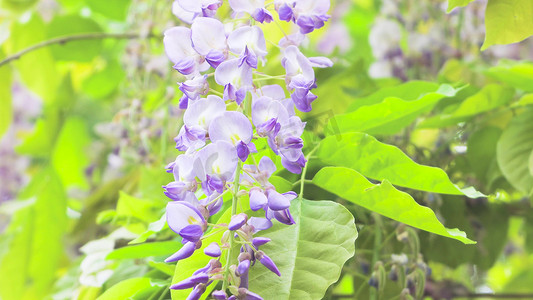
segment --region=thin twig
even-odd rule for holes
[[[22,50],[0,61],[0,67],[13,61],[18,59],[22,56],[28,53],[39,49],[48,46],[56,44],[65,44],[69,42],[80,40],[84,40],[107,39],[109,38],[114,39],[132,39],[153,38],[157,36],[153,34],[146,35],[142,35],[138,33],[82,33],[84,34],[79,34],[60,37],[55,38],[41,42],[29,47]]]

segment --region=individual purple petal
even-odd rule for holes
[[[247,274],[250,267],[250,260],[247,259],[240,262],[237,268],[237,273],[238,271],[239,276],[242,275]]]
[[[313,67],[326,68],[332,67],[333,65],[333,63],[329,58],[325,57],[310,57],[309,60],[311,63]]]
[[[205,291],[206,289],[206,285],[204,284],[197,284],[191,293],[186,299],[187,300],[199,300]]]
[[[280,101],[286,98],[284,89],[280,85],[274,84],[276,85],[268,85],[261,87],[260,91],[261,91],[262,96],[264,96],[272,99],[273,100],[278,100]]]
[[[285,209],[287,210],[278,211],[274,211],[274,213],[273,214],[275,219],[282,223],[286,225],[291,225],[295,224],[295,222],[291,214],[290,213],[289,209]]]
[[[246,12],[250,14],[258,8],[263,7],[264,7],[264,0],[228,0],[229,4],[232,9],[233,10],[237,13]]]
[[[261,246],[266,244],[267,243],[271,241],[271,239],[270,238],[262,237],[257,237],[252,240],[252,243],[256,249]]]
[[[302,155],[298,160],[294,162],[289,160],[284,157],[282,157],[282,164],[286,169],[292,173],[297,174],[301,174],[302,170],[306,163],[307,162],[305,158],[302,153]]]
[[[190,58],[195,58],[197,55],[196,51],[192,48],[191,39],[191,29],[184,27],[173,27],[164,31],[164,37],[163,41],[166,53],[170,60],[175,64],[182,62],[183,59]]]
[[[272,225],[273,225],[271,221],[265,218],[252,217],[248,220],[248,224],[254,227],[254,232],[263,231],[261,230],[266,230],[272,227]]]
[[[288,200],[288,198],[274,190],[273,191],[272,189],[267,191],[268,203],[268,207],[273,210],[276,211],[288,209],[290,206],[290,200]]]
[[[238,230],[239,229],[245,224],[248,219],[248,217],[246,214],[242,213],[237,215],[232,216],[231,220],[228,226],[228,229],[232,231]]]
[[[224,291],[220,290],[216,290],[210,295],[216,300],[227,300],[227,295]]]
[[[232,180],[238,163],[238,159],[235,147],[231,143],[224,141],[218,141],[210,144],[198,151],[198,165],[197,169],[202,169],[206,175],[223,182]],[[204,178],[200,173],[198,176],[202,181],[206,181],[207,177]],[[196,171],[200,172],[200,170]]]
[[[192,242],[187,242],[182,248],[172,255],[165,260],[166,263],[174,262],[190,257],[194,252],[196,249],[196,243]]]
[[[315,23],[312,17],[311,16],[307,16],[303,15],[305,16],[301,16],[296,20],[296,24],[300,27],[300,32],[303,34],[307,34],[312,32],[315,28]]]
[[[179,103],[179,109],[187,109],[188,105],[188,100],[189,100],[187,96],[185,94],[180,98]]]
[[[289,4],[284,3],[282,5],[277,8],[277,10],[280,20],[286,21],[289,22],[293,19],[294,15],[292,8],[288,5]]]
[[[185,57],[178,60],[173,67],[173,68],[179,72],[184,75],[189,75],[195,72],[196,70],[196,63],[193,57]]]
[[[241,141],[236,145],[237,153],[238,157],[244,162],[246,161],[250,153],[250,151],[248,148],[247,144],[246,144],[242,141]]]
[[[212,120],[223,113],[226,109],[226,104],[219,96],[210,95],[206,97],[208,98],[201,99],[193,102],[185,113],[183,118],[184,124],[191,127],[194,126],[199,126],[207,131]]]
[[[179,90],[183,92],[190,100],[198,100],[201,95],[206,95],[209,91],[209,85],[207,81],[207,75],[199,75],[180,84]]]
[[[226,47],[226,36],[224,26],[221,22],[216,19],[212,18],[199,17],[195,19],[191,27],[192,32],[191,36],[193,47],[199,54],[205,56],[209,54],[212,50],[216,50],[222,52]]]
[[[248,290],[246,290],[245,295],[246,295],[246,299],[249,300],[263,300],[263,298],[257,294],[254,293]]]
[[[239,105],[245,97],[248,90],[252,89],[253,85],[252,68],[247,65],[249,64],[240,64],[240,58],[235,58],[223,62],[215,69],[215,81],[220,85],[224,86],[224,100],[235,100]]]
[[[190,126],[184,125],[180,130],[179,134],[173,139],[176,143],[176,149],[182,151],[186,151],[192,148],[194,150],[198,149],[205,145],[205,138],[207,131],[199,126]]]
[[[252,13],[252,17],[257,21],[261,23],[269,23],[273,21],[273,17],[272,15],[267,9],[263,8],[258,8]]]
[[[173,202],[169,202],[166,207],[167,222],[170,228],[175,232],[179,234],[182,229],[190,225],[201,225],[205,224],[205,219],[198,210],[194,206],[189,203],[182,201],[177,201]]]
[[[226,56],[222,51],[216,50],[211,50],[205,57],[206,61],[214,68],[216,69],[221,63],[225,61],[226,57]]]
[[[173,166],[172,172],[174,176],[175,181],[190,182],[196,182],[195,179],[196,176],[193,163],[196,155],[194,154],[180,154],[176,159]]]
[[[219,244],[215,242],[212,243],[204,249],[204,253],[209,256],[214,257],[219,257],[221,254],[221,250]]]
[[[185,239],[189,241],[196,242],[200,239],[204,232],[203,228],[199,225],[193,224],[194,225],[189,225],[180,230],[179,235]]]
[[[266,46],[266,41],[264,37],[263,31],[257,26],[244,26],[237,29],[230,34],[227,41],[230,51],[237,55],[243,54],[247,49],[257,57],[263,60],[267,53]]]
[[[299,14],[305,14],[310,15],[319,16],[327,14],[328,11],[330,7],[330,0],[308,0],[304,1],[293,1],[295,2],[294,9]]]
[[[220,141],[224,141],[229,142],[236,146],[241,141],[247,144],[251,141],[253,134],[253,129],[251,123],[245,115],[236,111],[228,111],[230,112],[225,112],[212,121],[209,127],[209,137],[213,142]]]
[[[206,283],[209,281],[209,277],[206,273],[202,273],[188,278],[182,281],[171,286],[170,289],[179,290],[184,289],[188,289],[193,287],[200,283]]]
[[[172,5],[172,13],[181,20],[186,23],[191,24],[196,16],[199,14],[191,12],[190,12],[183,9],[180,4],[178,0],[175,0]]]
[[[250,202],[250,206],[251,210],[256,211],[264,208],[264,207],[268,202],[267,198],[264,193],[264,192],[258,189],[252,189],[249,194]]]
[[[284,56],[282,59],[282,64],[286,71],[288,79],[291,80],[294,76],[298,75],[302,75],[302,81],[307,82],[314,82],[315,78],[314,71],[312,67],[311,63],[308,58],[304,56],[296,46],[288,46],[284,51]]]
[[[256,257],[260,262],[262,264],[274,273],[279,276],[281,276],[281,274],[279,270],[271,258],[268,256],[262,251],[258,251],[255,255],[256,255]]]
[[[220,0],[178,0],[179,3],[183,9],[190,12],[201,13],[207,13],[203,10],[216,10],[220,4]]]

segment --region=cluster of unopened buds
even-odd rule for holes
[[[164,39],[165,51],[177,70],[186,79],[178,84],[183,96],[180,101],[180,108],[185,109],[183,120],[184,124],[175,140],[177,149],[184,152],[166,167],[176,180],[164,186],[165,193],[172,201],[167,204],[167,221],[170,228],[182,237],[183,247],[165,261],[174,262],[188,258],[201,248],[207,229],[224,230],[221,241],[212,243],[203,248],[205,255],[213,258],[204,268],[197,270],[190,278],[172,285],[172,289],[193,289],[188,299],[199,299],[209,285],[222,280],[222,289],[212,292],[214,299],[263,299],[248,289],[248,271],[257,261],[279,276],[280,272],[272,259],[259,248],[271,239],[254,236],[259,232],[270,228],[275,220],[288,225],[295,224],[290,212],[291,201],[298,197],[295,192],[279,193],[269,181],[277,166],[268,156],[262,156],[257,163],[253,153],[258,152],[254,141],[264,139],[275,154],[280,156],[282,165],[292,173],[301,173],[306,163],[301,136],[306,125],[295,113],[295,108],[307,113],[316,97],[311,91],[316,87],[313,67],[330,67],[333,63],[325,57],[306,57],[298,48],[306,38],[306,34],[324,26],[330,5],[329,0],[278,0],[266,5],[264,0],[229,0],[231,16],[225,24],[216,16],[220,7],[227,4],[219,0],[176,0],[173,4],[173,13],[189,26],[174,27],[167,30]],[[272,77],[257,70],[266,64],[267,47],[262,28],[266,23],[279,22],[276,18],[297,24],[298,32],[283,37],[279,43],[272,43],[281,50],[281,62],[287,74]],[[210,224],[207,219],[221,211],[226,193],[232,194],[231,217],[229,224]],[[249,196],[249,206],[256,216],[237,211],[239,198]],[[258,82],[270,79],[284,79],[291,97],[287,98],[285,88],[279,85],[260,86]],[[209,80],[212,75],[217,84],[223,87],[223,92],[210,87]],[[236,265],[230,265],[237,255],[231,251],[237,244],[241,246]]]

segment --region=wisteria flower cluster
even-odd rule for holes
[[[185,80],[179,83],[179,90],[184,93],[179,106],[185,110],[183,120],[184,124],[175,140],[177,149],[184,152],[166,167],[176,180],[163,187],[165,193],[172,201],[167,204],[167,221],[170,228],[182,237],[183,247],[165,261],[175,262],[188,258],[201,247],[207,231],[210,227],[225,230],[220,243],[212,243],[204,247],[204,254],[213,258],[204,268],[197,270],[190,278],[172,285],[172,289],[193,289],[187,299],[199,299],[209,285],[222,280],[222,289],[214,291],[211,295],[216,299],[263,299],[248,289],[248,271],[257,261],[279,276],[280,272],[274,261],[259,248],[271,240],[257,235],[260,231],[270,228],[275,220],[287,225],[295,224],[290,212],[291,201],[298,197],[295,192],[279,193],[269,181],[277,166],[267,155],[257,161],[252,153],[258,152],[254,141],[264,139],[275,154],[280,156],[282,165],[291,173],[301,173],[306,163],[301,136],[306,125],[294,111],[310,112],[313,101],[317,98],[311,91],[316,88],[314,67],[330,67],[333,63],[325,57],[306,57],[299,49],[307,34],[323,26],[328,19],[329,0],[277,0],[267,5],[262,0],[229,0],[231,15],[224,24],[216,13],[224,3],[219,0],[175,0],[172,8],[175,15],[190,26],[172,27],[165,32],[164,41],[166,54],[174,64],[173,68],[183,75]],[[282,21],[297,24],[298,32],[284,37],[277,45],[283,54],[281,62],[287,74],[271,76],[259,71],[267,62],[267,43],[262,27],[267,23]],[[231,218],[228,224],[209,224],[208,219],[222,209],[224,196],[232,193]],[[251,216],[237,210],[239,198],[248,195],[251,211],[260,212],[262,217]],[[279,85],[259,86],[264,79],[285,79],[286,89],[291,95],[287,99],[285,89]],[[209,84],[210,77],[224,89],[220,91]],[[242,245],[239,254],[232,252],[236,245]],[[230,265],[236,256],[238,263]]]

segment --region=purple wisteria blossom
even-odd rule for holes
[[[277,170],[276,163],[266,155],[259,156],[256,145],[268,145],[260,152],[269,151],[279,156],[278,163],[292,173],[301,173],[306,163],[302,135],[306,125],[294,111],[309,112],[316,97],[312,92],[316,85],[314,68],[331,67],[333,63],[325,57],[306,57],[300,48],[306,39],[306,34],[324,26],[324,22],[328,20],[329,0],[277,0],[266,5],[264,0],[228,0],[232,12],[230,21],[222,20],[217,17],[218,8],[224,4],[222,0],[175,0],[172,5],[172,12],[183,22],[191,25],[173,27],[166,30],[163,38],[166,54],[180,75],[179,90],[182,94],[179,106],[184,109],[183,124],[175,140],[177,150],[182,151],[175,161],[167,165],[167,172],[172,173],[174,180],[163,187],[165,195],[170,199],[166,211],[167,222],[171,230],[180,236],[183,244],[180,250],[167,258],[166,262],[176,262],[194,255],[204,255],[210,259],[209,263],[186,279],[172,284],[171,289],[191,289],[188,299],[200,299],[209,285],[223,280],[224,290],[215,290],[211,296],[215,299],[263,299],[249,289],[249,274],[253,265],[260,265],[280,277],[282,272],[273,259],[260,248],[272,240],[258,235],[278,223],[289,225],[296,223],[290,211],[292,201],[298,201],[296,192],[279,193],[269,180]],[[274,22],[275,13],[282,20],[297,24],[297,32],[283,37],[281,41],[267,41],[264,33],[265,27]],[[265,74],[268,55],[267,42],[280,48],[281,63],[286,74]],[[231,197],[231,216],[223,224],[212,224],[211,216],[219,213]],[[285,86],[275,84],[261,85],[263,80],[277,80],[285,78]],[[204,240],[215,234],[221,234],[221,241]],[[223,265],[221,259],[229,255],[236,264],[228,262]],[[240,202],[242,197],[249,197],[249,207]]]

